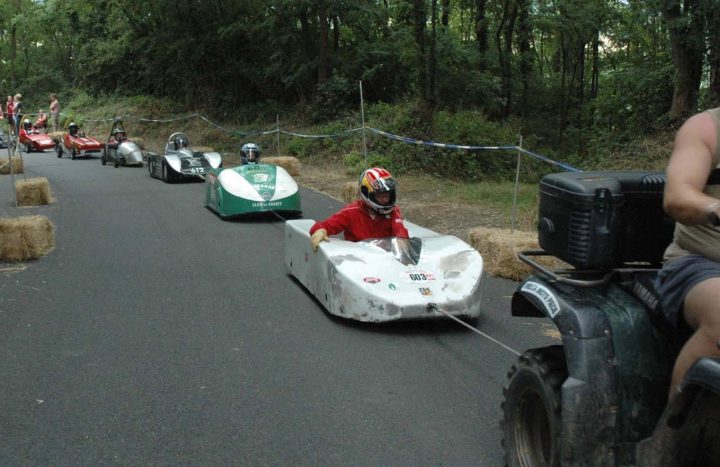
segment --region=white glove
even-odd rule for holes
[[[329,241],[326,229],[318,229],[313,233],[311,237],[311,241],[313,252],[316,252],[319,246],[322,241]]]

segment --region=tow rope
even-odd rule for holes
[[[447,311],[440,309],[437,305],[433,303],[429,303],[427,308],[438,312],[451,319],[474,332],[479,335],[493,342],[503,348],[507,350],[517,356],[521,356],[521,353],[501,342],[489,335],[472,326],[447,312]]]

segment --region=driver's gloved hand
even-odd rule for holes
[[[316,252],[319,246],[322,241],[327,241],[329,240],[327,232],[325,229],[317,229],[311,236],[311,243],[313,252]]]

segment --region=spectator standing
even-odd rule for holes
[[[13,109],[13,100],[12,96],[8,95],[7,97],[6,108],[7,121],[9,126],[10,126],[10,135],[14,134],[14,130]]]
[[[51,101],[49,107],[50,114],[51,118],[52,127],[52,131],[58,131],[59,118],[59,114],[60,110],[58,99],[56,94],[50,94]]]
[[[19,129],[23,118],[23,114],[22,95],[18,93],[14,95],[13,106],[13,113],[15,125],[15,134],[19,134]]]

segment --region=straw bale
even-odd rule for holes
[[[300,176],[301,170],[301,164],[299,160],[295,157],[289,156],[273,156],[269,157],[262,158],[261,162],[263,163],[275,165],[279,166],[283,168],[293,177]]]
[[[206,153],[211,152],[215,152],[215,150],[213,148],[204,146],[193,146],[192,149],[195,152],[201,152]]]
[[[25,216],[17,218],[6,218],[0,219],[0,260],[7,261],[23,261],[37,258],[48,253],[54,249],[55,243],[55,226],[46,216]]]
[[[137,137],[132,137],[134,138],[129,138],[129,140],[135,143],[141,150],[145,150],[145,141],[143,138]]]
[[[343,184],[340,193],[340,197],[342,201],[348,204],[354,201],[358,198],[358,182],[347,182]]]
[[[64,135],[64,131],[53,131],[48,133],[48,135],[55,143],[59,143],[62,139]]]
[[[518,259],[517,254],[524,250],[539,249],[536,232],[531,232],[506,229],[483,227],[477,227],[470,230],[469,235],[471,245],[480,252],[483,257],[486,272],[492,275],[518,281],[524,279],[533,272],[531,267]],[[552,269],[567,268],[567,264],[553,257],[533,257],[539,263]]]
[[[54,201],[51,195],[50,187],[47,178],[43,177],[36,178],[31,178],[24,180],[18,180],[15,187],[18,204],[20,206],[31,206],[46,205]]]
[[[0,174],[9,174],[12,166],[12,173],[17,174],[24,172],[24,168],[22,160],[20,157],[13,157],[9,160],[11,160],[12,164],[8,163],[8,158],[0,158]]]

